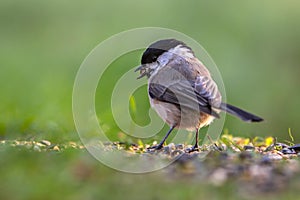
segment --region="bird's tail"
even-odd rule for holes
[[[226,112],[243,120],[243,121],[250,122],[259,122],[263,121],[263,119],[255,115],[245,111],[241,109],[231,105],[225,103],[221,103],[221,107],[220,105],[221,110],[225,111]]]

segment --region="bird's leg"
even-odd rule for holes
[[[195,144],[193,148],[194,150],[198,150],[199,148],[198,144],[199,138],[198,137],[199,133],[199,129],[197,128],[196,127],[196,132],[195,141],[196,139]]]
[[[199,139],[199,135],[198,137],[199,133],[199,129],[197,127],[196,130],[196,141],[194,146],[193,147],[194,152],[195,151],[199,150],[199,144],[198,146]]]
[[[169,130],[161,142],[157,145],[150,147],[150,149],[154,149],[158,150],[162,148],[164,143],[168,137],[175,127],[175,125],[171,126]]]
[[[198,140],[199,130],[200,129],[196,128],[196,134],[195,138],[196,136],[195,141],[196,139],[195,144],[192,148],[188,149],[189,154],[190,152],[199,151],[199,147],[198,142],[199,138]]]

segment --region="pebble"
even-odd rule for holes
[[[57,146],[55,146],[54,145],[53,150],[58,151],[61,149]]]
[[[178,144],[174,146],[176,147],[174,148],[182,150],[184,149],[184,145],[182,144]]]
[[[164,148],[163,146],[163,152],[169,154],[171,153],[171,148],[169,146],[165,146]]]
[[[275,146],[278,147],[278,146],[282,148],[288,148],[289,146],[283,143],[276,143]]]
[[[300,152],[300,144],[296,144],[288,148],[291,149],[297,152]]]
[[[284,148],[280,151],[284,154],[296,154],[296,151],[293,149],[288,148]]]
[[[176,148],[175,144],[174,143],[170,143],[169,145],[168,143],[168,147],[173,150],[177,149]]]
[[[35,151],[41,152],[41,148],[37,145],[34,145],[33,148],[34,152]]]
[[[44,144],[42,145],[50,146],[51,144],[51,142],[47,140],[42,140],[38,143]]]
[[[246,145],[242,148],[244,148],[244,150],[254,150],[256,148],[254,146]]]

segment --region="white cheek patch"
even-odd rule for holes
[[[157,60],[160,65],[163,66],[167,65],[170,60],[173,56],[173,54],[168,52],[163,53],[160,57],[159,55],[159,58]]]
[[[148,64],[150,69],[154,70],[158,68],[159,66],[160,65],[156,62],[152,62],[154,63]]]

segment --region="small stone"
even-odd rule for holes
[[[112,145],[112,142],[108,141],[104,141],[103,144],[106,146],[108,146]]]
[[[297,152],[300,152],[300,144],[296,144],[288,148],[291,149]]]
[[[222,151],[226,151],[228,149],[226,145],[222,143],[221,146],[221,148],[224,150]]]
[[[177,149],[182,150],[184,149],[184,145],[182,144],[178,144],[174,147]]]
[[[77,144],[76,143],[71,141],[71,142],[68,143],[70,147],[75,148],[77,148]]]
[[[256,148],[254,146],[246,145],[242,148],[244,148],[244,150],[254,150]]]
[[[184,153],[184,150],[175,150],[171,152],[171,156],[174,156],[172,157],[180,155]]]
[[[34,152],[35,151],[41,152],[41,148],[37,145],[34,145],[33,148]]]
[[[284,154],[296,154],[296,151],[294,149],[284,148],[280,151]]]
[[[277,147],[282,148],[288,148],[289,146],[283,143],[277,143],[276,142],[275,147],[279,148]]]
[[[176,148],[174,143],[170,143],[169,145],[168,143],[168,147],[173,150]]]
[[[53,150],[58,151],[61,149],[57,146],[55,146],[54,145]]]
[[[171,148],[168,146],[164,146],[163,148],[163,152],[169,154],[171,153]]]
[[[44,145],[49,146],[51,145],[51,142],[47,140],[41,140],[40,143]]]

